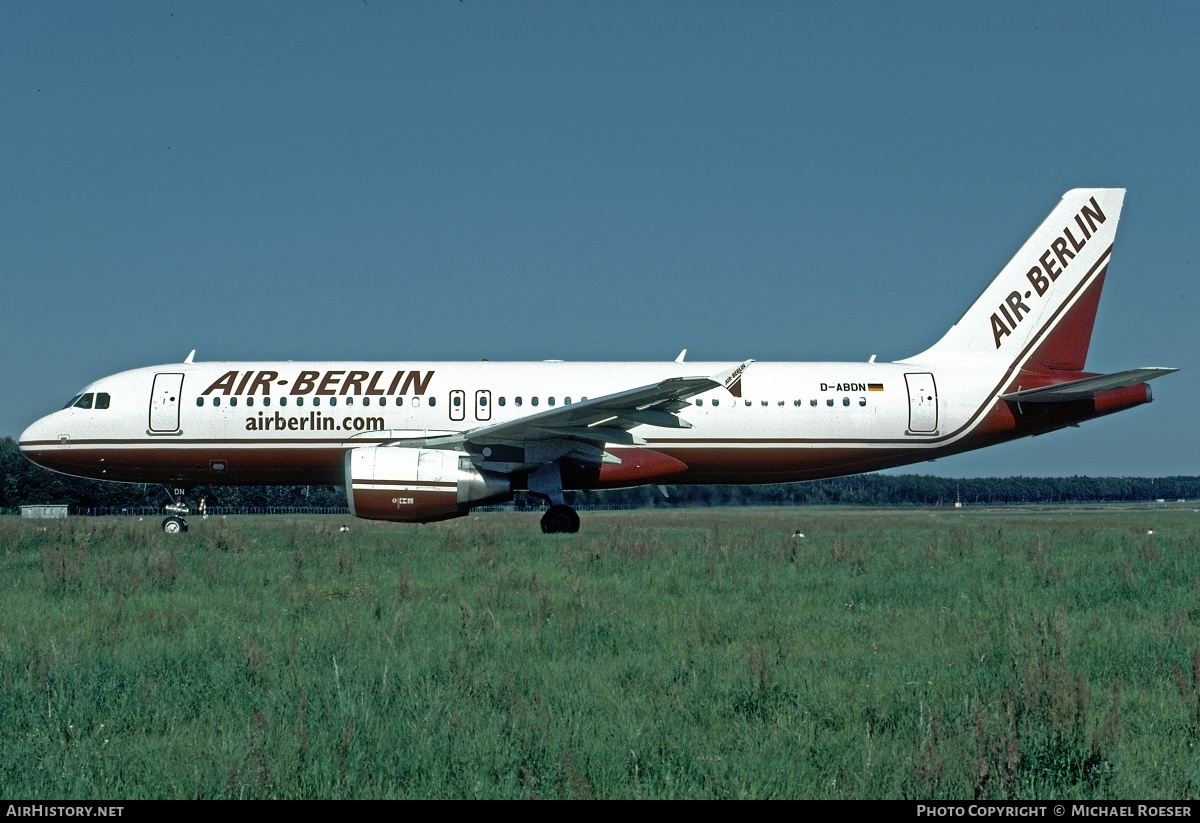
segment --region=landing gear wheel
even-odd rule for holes
[[[173,535],[188,531],[188,526],[185,520],[181,517],[169,516],[162,523],[161,528],[165,534]]]
[[[574,509],[564,504],[558,504],[550,507],[541,520],[541,530],[546,534],[559,533],[577,533],[580,526],[580,518]]]

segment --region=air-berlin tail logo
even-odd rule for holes
[[[1032,288],[1023,292],[1019,290],[1012,291],[991,315],[990,321],[996,350],[1000,348],[1004,337],[1009,336],[1031,311],[1028,301],[1032,302],[1044,296],[1052,285],[1065,270],[1096,232],[1098,226],[1106,222],[1106,216],[1093,196],[1074,217],[1075,231],[1069,226],[1065,227],[1038,258],[1038,265],[1031,267],[1025,276]]]

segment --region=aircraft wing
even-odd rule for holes
[[[629,430],[644,425],[672,428],[690,428],[691,424],[677,416],[677,412],[687,407],[689,398],[709,390],[734,383],[751,361],[747,361],[717,375],[668,378],[656,383],[539,412],[512,420],[483,426],[447,437],[431,438],[425,443],[426,447],[464,449],[474,454],[489,455],[490,447],[520,447],[525,455],[519,458],[504,457],[499,454],[484,462],[541,463],[572,453],[583,459],[603,460],[603,446],[607,443],[631,445],[639,442]]]
[[[1015,402],[1056,403],[1090,399],[1100,392],[1130,387],[1179,370],[1174,368],[1146,367],[1105,375],[1101,375],[1044,387],[1013,392],[1001,395],[1001,399]]]

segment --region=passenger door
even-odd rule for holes
[[[180,398],[181,388],[184,377],[183,373],[160,373],[155,376],[150,402],[149,419],[149,428],[151,433],[173,433],[179,430],[180,414]]]

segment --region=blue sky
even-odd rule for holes
[[[1087,365],[1097,372],[1161,364],[1185,370],[1156,382],[1154,404],[1080,427],[915,468],[943,475],[1200,475],[1197,251],[1200,109],[1200,3],[726,3],[390,2],[84,3],[11,0],[0,5],[0,346],[0,434],[13,436],[93,379],[125,368],[181,360],[194,347],[200,359],[672,359],[685,346],[695,360],[891,360],[922,351],[954,323],[1069,187],[1120,186],[1129,189]]]

